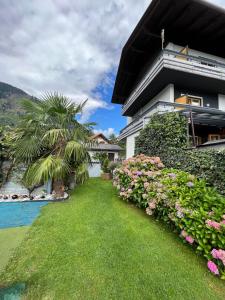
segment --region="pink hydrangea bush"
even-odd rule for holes
[[[127,201],[135,203],[139,207],[144,208],[149,216],[153,216],[164,221],[175,228],[180,235],[184,242],[192,246],[208,260],[208,268],[213,274],[219,275],[225,280],[225,267],[224,263],[225,243],[225,198],[217,193],[213,188],[208,187],[204,180],[199,180],[194,176],[182,171],[165,169],[163,164],[158,157],[149,157],[142,155],[124,161],[121,167],[115,170],[114,175],[114,184],[118,191],[121,198]]]

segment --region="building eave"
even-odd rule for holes
[[[193,49],[225,58],[225,10],[219,7],[202,0],[153,0],[131,35],[123,49],[121,57],[112,98],[113,103],[123,104],[126,100],[144,68],[154,57],[161,47],[161,42],[160,35],[163,28],[165,31],[166,43],[171,42],[183,46],[188,45]]]

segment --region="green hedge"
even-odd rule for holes
[[[220,193],[225,194],[225,151],[207,150],[187,150],[188,146],[187,121],[186,117],[182,116],[178,113],[168,113],[164,114],[154,114],[149,123],[141,132],[136,141],[136,154],[142,153],[151,156],[159,156],[165,165],[165,167],[179,169],[188,172],[206,180],[208,184],[215,187]]]
[[[153,215],[157,218],[162,220],[168,224],[173,226],[185,242],[193,246],[196,251],[204,256],[208,261],[207,265],[210,271],[216,275],[220,275],[223,280],[225,277],[225,198],[216,192],[216,190],[208,186],[204,180],[200,180],[186,172],[165,168],[158,157],[148,157],[141,155],[125,161],[121,167],[115,170],[114,175],[114,184],[117,188],[120,195],[124,200],[132,202],[141,208],[145,208],[148,215]]]

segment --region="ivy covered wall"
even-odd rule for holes
[[[192,150],[188,150],[189,147],[188,126],[186,117],[182,116],[178,113],[168,113],[164,114],[154,114],[149,123],[141,132],[136,141],[136,154],[142,153],[149,156],[159,156],[165,165],[172,168],[183,170],[206,180],[208,184],[216,188],[221,193],[225,194],[225,151],[209,150],[200,151],[196,149]]]

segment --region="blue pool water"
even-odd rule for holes
[[[23,226],[30,225],[36,219],[40,212],[41,207],[42,207],[49,203],[46,201],[39,201],[35,202],[27,202],[5,203],[0,203],[0,228],[5,228]]]

